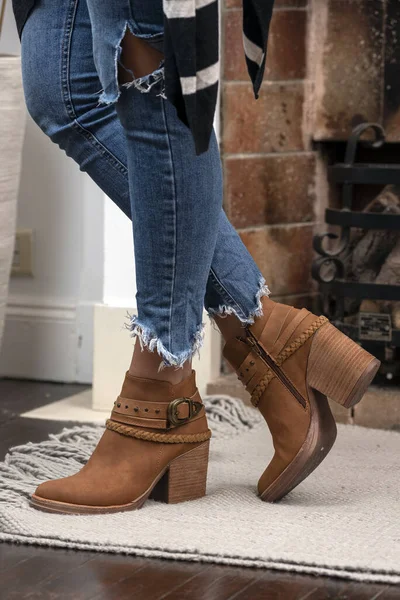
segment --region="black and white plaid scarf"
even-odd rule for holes
[[[165,39],[164,43],[165,61],[165,95],[175,106],[181,119],[192,130],[197,155],[207,150],[212,129],[218,91],[220,69],[219,58],[219,23],[218,4],[220,0],[163,0]],[[256,99],[258,94],[264,75],[268,35],[274,0],[242,0],[243,8],[243,46],[249,74]]]

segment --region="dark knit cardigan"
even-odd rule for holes
[[[197,155],[207,150],[212,129],[218,91],[220,67],[219,60],[219,19],[218,12],[220,0],[163,0],[164,18],[165,94],[167,98],[175,105],[180,119],[191,129]],[[264,76],[268,36],[274,0],[242,0],[243,10],[243,46],[249,75],[253,88],[256,99]],[[20,40],[23,26],[36,0],[13,0],[13,8]]]

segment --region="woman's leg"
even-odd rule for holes
[[[30,500],[34,506],[57,513],[102,513],[139,508],[149,496],[168,502],[177,502],[204,496],[205,490],[210,432],[193,371],[183,381],[176,383],[133,376],[127,372],[103,434],[87,464],[73,476],[43,483],[37,489]],[[129,193],[129,186],[124,181],[119,191],[113,181],[125,167],[119,154],[127,138],[122,134],[108,150],[96,136],[100,133],[109,146],[114,132],[110,124],[113,119],[118,123],[118,119],[110,107],[95,107],[92,102],[98,99],[99,81],[92,77],[90,58],[91,25],[84,0],[71,0],[67,4],[61,0],[42,0],[31,14],[25,26],[22,39],[22,56],[25,90],[28,108],[51,138],[78,160],[79,164],[103,181],[107,189],[114,190],[115,195]],[[143,185],[152,185],[145,178]],[[120,206],[128,212],[125,202]],[[76,52],[70,51],[74,43]]]
[[[127,161],[127,144],[125,134],[117,115],[114,103],[99,103],[101,85],[93,59],[93,45],[90,33],[91,25],[86,2],[71,0],[66,3],[42,3],[33,10],[23,30],[22,43],[24,88],[27,106],[32,117],[45,133],[79,164],[81,170],[86,171],[113,201],[131,218]],[[221,312],[237,314],[242,322],[251,321],[259,306],[261,274],[222,209],[219,216],[219,230],[204,301],[206,309],[212,314]],[[160,41],[161,37],[153,26],[152,35]],[[219,159],[215,145],[212,149],[216,163]],[[58,50],[51,53],[51,61],[46,50],[51,47]],[[130,326],[133,330],[136,326],[134,317]],[[222,323],[228,325],[231,319],[224,319]],[[141,68],[148,71],[148,65],[144,64]],[[109,98],[103,91],[103,100]]]
[[[121,42],[121,61],[118,65],[118,77],[119,83],[127,83],[131,81],[133,77],[138,78],[145,77],[150,73],[156,72],[160,63],[163,58],[163,54],[156,48],[150,45],[145,41],[131,34],[130,30],[127,30],[123,40]],[[182,370],[178,371],[170,368],[159,372],[159,358],[158,354],[153,352],[149,349],[149,345],[145,346],[136,342],[129,370],[132,375],[142,376],[140,377],[167,379],[171,381],[177,382],[187,377],[191,369],[191,362],[190,358],[182,364]]]
[[[206,286],[218,232],[218,221],[222,199],[222,182],[220,162],[216,139],[213,135],[208,153],[196,156],[190,131],[178,118],[174,107],[161,95],[163,83],[161,78],[145,93],[133,86],[122,90],[116,105],[116,110],[125,131],[127,142],[127,153],[136,264],[138,317],[134,319],[133,330],[142,345],[151,351],[156,350],[167,366],[185,366],[201,342],[203,304]]]

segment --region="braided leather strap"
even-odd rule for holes
[[[255,388],[253,393],[251,397],[251,401],[254,407],[257,407],[260,401],[262,395],[266,389],[271,380],[276,376],[271,370],[268,370],[266,374],[262,378]]]
[[[126,436],[146,441],[165,443],[197,443],[206,441],[211,438],[211,430],[202,433],[188,434],[176,434],[153,432],[139,430],[127,425],[122,424],[110,419],[106,420],[106,428]]]
[[[303,346],[310,337],[323,325],[330,321],[324,316],[320,316],[317,320],[312,323],[308,329],[304,332],[295,340],[280,353],[276,361],[276,365],[280,366],[293,354],[302,346]]]
[[[301,335],[288,346],[282,350],[276,360],[276,365],[279,367],[302,346],[303,346],[310,337],[321,327],[330,321],[324,316],[320,316],[317,320],[312,323],[308,329],[304,331]],[[271,370],[268,370],[265,376],[263,377],[255,388],[251,397],[251,401],[254,406],[257,407],[260,401],[261,397],[268,385],[275,375]]]

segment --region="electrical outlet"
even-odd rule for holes
[[[32,265],[32,245],[33,231],[27,229],[25,230],[18,230],[16,234],[13,259],[12,266],[11,275],[24,276],[33,276]]]

